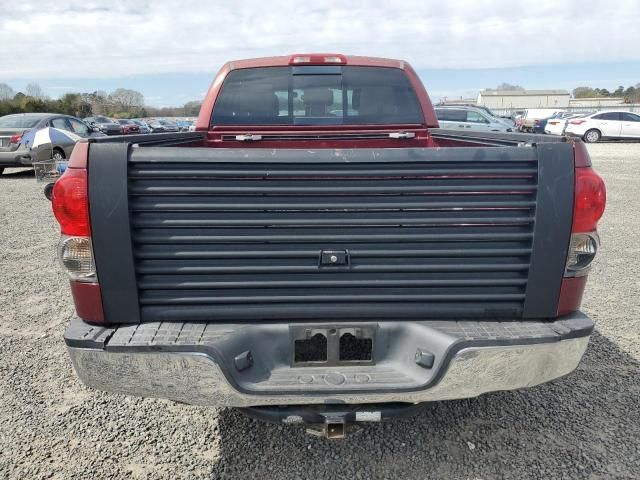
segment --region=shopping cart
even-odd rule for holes
[[[49,161],[38,162],[34,162],[33,166],[37,183],[44,183],[44,194],[50,201],[52,196],[53,187],[58,178],[62,175],[67,168],[68,164],[66,160],[61,161],[47,160]]]

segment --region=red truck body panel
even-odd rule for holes
[[[217,143],[209,146],[227,146],[215,141],[217,132],[246,132],[247,126],[236,128],[211,126],[211,117],[216,100],[226,77],[232,70],[265,67],[280,67],[289,66],[292,58],[297,56],[320,57],[336,54],[294,54],[296,55],[260,58],[227,62],[218,72],[203,102],[196,124],[196,131],[206,131],[214,135],[208,135],[208,140]],[[403,146],[429,146],[426,128],[439,128],[438,121],[430,99],[424,86],[414,69],[406,61],[374,57],[356,56],[340,56],[347,60],[343,65],[352,66],[392,68],[400,69],[404,71],[417,96],[424,118],[424,124],[419,126],[413,125],[409,130],[418,132],[415,137],[420,136],[422,141],[411,144],[403,143]],[[371,143],[361,141],[348,147],[341,140],[336,143],[330,142],[320,147],[317,142],[286,142],[286,148],[306,148],[310,146],[317,148],[334,148],[338,146],[344,148],[367,148],[397,146],[397,142],[385,140]],[[338,131],[354,130],[360,132],[379,129],[380,125],[361,125],[355,126],[333,125],[321,127],[322,131]],[[308,131],[309,126],[275,126],[267,128],[263,126],[259,130],[283,132],[293,132]],[[385,129],[396,131],[408,126],[384,125]],[[273,147],[261,141],[260,148],[269,148]],[[320,130],[319,126],[314,126],[311,130]],[[282,142],[277,142],[277,146],[282,147]],[[252,129],[252,133],[258,132]]]

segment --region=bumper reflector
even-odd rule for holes
[[[100,285],[96,283],[90,283],[71,281],[70,286],[77,314],[81,318],[85,321],[91,323],[104,323],[104,316],[101,296]]]

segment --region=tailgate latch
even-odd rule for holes
[[[328,266],[345,266],[349,265],[349,254],[348,250],[321,250],[319,265],[323,267]]]

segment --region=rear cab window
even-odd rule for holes
[[[438,120],[442,121],[463,122],[467,122],[467,113],[465,110],[457,109],[436,109],[436,113]]]
[[[417,96],[404,72],[396,68],[343,66],[302,66],[298,67],[267,67],[232,70],[226,78],[216,101],[211,118],[211,125],[361,125],[424,124],[424,119]]]
[[[20,115],[15,116],[11,115],[7,115],[9,116],[0,117],[0,128],[32,128],[43,118],[39,117],[32,117]]]

